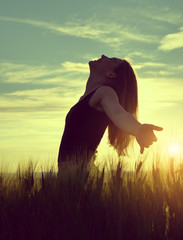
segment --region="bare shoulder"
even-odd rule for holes
[[[105,103],[113,101],[118,102],[118,97],[115,91],[112,87],[108,86],[103,86],[99,88],[98,88],[91,98],[89,102],[90,106],[95,108],[96,109],[100,110],[104,108],[101,108],[102,103],[107,102]]]
[[[112,87],[108,86],[103,86],[99,88],[98,88],[96,92],[95,93],[96,96],[100,97],[100,101],[101,100],[105,98],[117,97],[117,95],[115,91]]]
[[[99,87],[96,91],[96,92],[109,93],[114,92],[115,94],[115,90],[111,87],[109,86],[101,86],[103,87]]]
[[[119,99],[117,94],[113,88],[109,86],[104,86],[102,87],[97,90],[100,98],[99,99],[100,103],[103,104],[101,103],[106,103],[106,104],[110,102],[117,102],[115,103],[119,102]]]

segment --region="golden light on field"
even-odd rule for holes
[[[170,155],[172,156],[176,156],[180,154],[180,144],[175,142],[171,142],[173,143],[170,143],[168,150]]]

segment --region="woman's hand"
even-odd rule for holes
[[[141,148],[140,151],[141,154],[143,154],[144,150],[144,148],[147,148],[155,142],[157,141],[157,139],[153,131],[154,130],[158,131],[162,131],[163,129],[164,128],[160,127],[150,124],[142,124],[138,129],[135,136],[137,141]]]

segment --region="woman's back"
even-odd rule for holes
[[[96,90],[89,94],[72,107],[66,117],[65,127],[61,142],[58,161],[65,161],[69,158],[75,158],[74,160],[78,161],[78,158],[82,157],[84,153],[89,157],[93,156],[107,127],[109,123],[109,119],[104,112],[96,110],[96,109],[90,106],[89,102]]]

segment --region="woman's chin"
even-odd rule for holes
[[[93,66],[94,65],[96,61],[95,60],[93,61],[89,61],[89,66]]]

